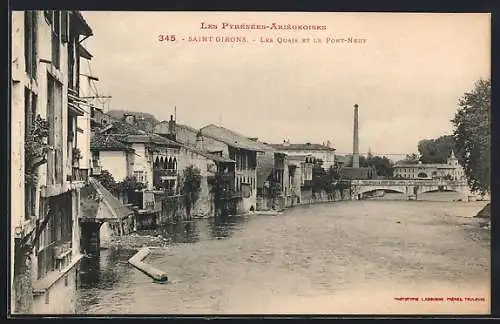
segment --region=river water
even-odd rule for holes
[[[173,242],[167,247],[153,249],[153,253],[145,261],[169,273],[170,283],[158,285],[126,262],[136,251],[124,250],[102,250],[100,257],[85,260],[81,267],[78,294],[78,313],[93,314],[369,314],[397,314],[420,313],[443,314],[488,314],[490,310],[490,253],[489,230],[481,228],[478,220],[470,217],[480,210],[485,202],[415,201],[354,201],[302,206],[287,210],[279,215],[255,215],[227,217],[223,220],[205,219],[161,229],[159,233]],[[420,301],[398,301],[399,297],[418,297]],[[444,298],[444,301],[424,302],[422,298]],[[446,301],[451,297],[461,297],[463,301]],[[465,297],[478,299],[465,301]]]

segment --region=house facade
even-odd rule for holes
[[[290,143],[290,140],[285,140],[280,144],[268,144],[278,150],[285,152],[289,156],[302,156],[309,155],[313,157],[317,160],[323,161],[322,167],[325,169],[329,169],[331,166],[335,166],[335,153],[336,149],[331,147],[329,143],[325,145],[321,144],[308,143],[302,144]]]
[[[447,159],[447,163],[439,164],[429,163],[403,164],[399,163],[394,166],[394,176],[406,179],[442,179],[456,181],[461,181],[465,180],[465,173],[463,168],[460,164],[453,151],[452,151],[449,158]]]
[[[170,126],[167,130],[161,130],[163,136],[169,136],[186,145],[193,145],[194,139],[194,148],[199,151],[221,158],[228,163],[234,160],[234,171],[231,171],[231,179],[233,187],[228,198],[237,201],[237,213],[243,213],[256,209],[257,183],[257,153],[263,151],[262,146],[243,135],[237,133],[222,127],[211,125],[206,126],[198,130],[188,127],[180,127],[179,133],[175,122],[171,117]]]
[[[235,161],[235,181],[234,186],[235,194],[241,199],[238,205],[238,213],[245,213],[256,209],[257,185],[257,153],[264,151],[263,147],[259,144],[245,136],[225,128],[211,124],[200,129],[198,136],[198,147],[212,154],[217,154],[221,156]]]
[[[80,156],[73,155],[77,148],[86,149],[78,144],[78,118],[85,114],[79,88],[81,40],[92,35],[92,31],[79,11],[67,11],[49,10],[45,11],[16,11],[12,13],[12,39],[11,120],[12,124],[11,143],[11,229],[12,237],[11,292],[13,313],[71,313],[75,311],[76,269],[81,258],[79,217],[80,211],[80,189],[84,186],[86,179],[85,171],[80,170]],[[88,131],[83,124],[80,129]]]

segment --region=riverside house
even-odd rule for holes
[[[235,161],[234,169],[234,173],[231,177],[232,186],[231,191],[226,194],[231,197],[226,197],[235,205],[236,213],[244,213],[256,209],[257,181],[257,152],[263,152],[262,144],[253,141],[245,136],[225,128],[214,125],[209,125],[198,130],[188,127],[180,127],[181,131],[177,132],[177,126],[172,117],[167,133],[165,133],[165,128],[161,129],[164,136],[175,136],[177,142],[192,146],[193,138],[196,138],[195,147],[199,152],[203,152],[223,158],[226,162]],[[227,170],[227,166],[223,169]]]
[[[78,118],[86,114],[87,105],[80,92],[80,57],[85,51],[81,42],[94,34],[79,11],[47,10],[43,11],[12,11],[12,39],[11,120],[12,124],[10,165],[11,175],[11,283],[12,313],[41,314],[74,313],[77,272],[77,266],[82,257],[80,245],[80,191],[87,179],[87,171],[79,169],[82,155],[89,154],[85,145],[79,145],[80,137],[76,135],[78,131],[87,132],[86,123],[78,124]]]
[[[180,208],[171,209],[169,202],[173,200],[177,201],[174,205],[179,206],[183,203],[181,197],[184,171],[188,166],[193,166],[200,170],[201,178],[201,185],[199,197],[190,213],[194,216],[209,216],[214,214],[214,206],[210,188],[207,181],[217,173],[234,169],[234,160],[202,151],[188,145],[175,141],[175,137],[148,133],[139,129],[135,125],[133,116],[125,116],[122,121],[112,120],[96,132],[92,139],[92,147],[95,165],[101,170],[107,170],[112,174],[116,181],[122,181],[129,177],[135,177],[137,181],[144,184],[145,190],[130,192],[122,201],[138,206],[138,227],[153,227],[162,222],[177,216],[185,217],[184,210]]]
[[[306,144],[296,143],[292,143],[288,140],[284,140],[282,144],[268,144],[278,150],[284,152],[289,156],[306,156],[304,155],[312,156],[316,160],[322,160],[322,167],[326,170],[335,165],[335,153],[336,149],[331,147],[329,140],[326,144],[304,143]]]
[[[160,216],[161,210],[161,204],[155,196],[161,194],[154,190],[159,189],[161,183],[156,183],[157,187],[155,189],[155,174],[159,168],[163,169],[166,163],[161,165],[155,164],[155,156],[160,146],[169,162],[167,175],[169,183],[171,178],[173,182],[172,186],[175,190],[177,178],[177,163],[175,158],[179,148],[179,144],[155,134],[144,132],[134,125],[134,116],[124,116],[123,120],[110,119],[105,125],[95,129],[91,142],[93,165],[97,166],[99,170],[108,170],[116,182],[126,184],[134,179],[143,186],[143,189],[131,188],[122,188],[121,192],[116,193],[124,204],[131,204],[136,207],[136,222],[137,228],[155,226]]]

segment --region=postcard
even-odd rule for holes
[[[11,235],[10,289],[12,314],[157,315],[297,315],[487,315],[491,313],[490,204],[491,15],[486,13],[280,12],[206,12],[35,10],[12,12],[11,39],[11,156]]]

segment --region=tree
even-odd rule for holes
[[[406,154],[406,156],[404,160],[398,161],[398,164],[406,165],[411,164],[415,164],[419,162],[419,158],[418,154],[414,153],[410,153],[412,154]]]
[[[362,167],[367,167],[368,165],[366,160],[367,160],[365,156],[361,155],[359,157],[359,166]],[[345,165],[348,167],[352,167],[353,165],[353,157],[354,156],[350,155],[348,157],[348,163]]]
[[[471,92],[465,93],[463,97],[459,99],[458,108],[454,117],[451,121],[454,126],[453,136],[457,150],[456,154],[458,158],[462,163],[471,190],[482,194],[491,193],[491,185],[490,181],[491,171],[490,159],[491,153],[491,133],[490,129],[491,107],[491,80],[485,80],[481,79],[475,83]]]
[[[199,169],[192,165],[183,170],[183,180],[182,189],[184,206],[185,208],[187,217],[190,218],[192,209],[199,197],[199,194],[201,190],[201,173]]]
[[[95,177],[106,189],[112,192],[114,192],[116,188],[116,182],[113,177],[111,173],[107,170],[102,170],[100,174]]]
[[[138,182],[136,176],[131,176],[133,177],[127,177],[122,181],[115,184],[115,190],[118,191],[130,191],[141,190],[145,188],[146,187],[144,183],[140,182]]]
[[[446,135],[440,137],[436,139],[427,139],[421,140],[418,144],[418,150],[420,154],[420,161],[423,163],[446,163],[453,149],[456,151],[455,147],[455,143],[452,135]]]
[[[393,162],[386,157],[384,157],[374,156],[369,159],[367,159],[367,164],[375,169],[378,176],[389,178],[393,177]]]

